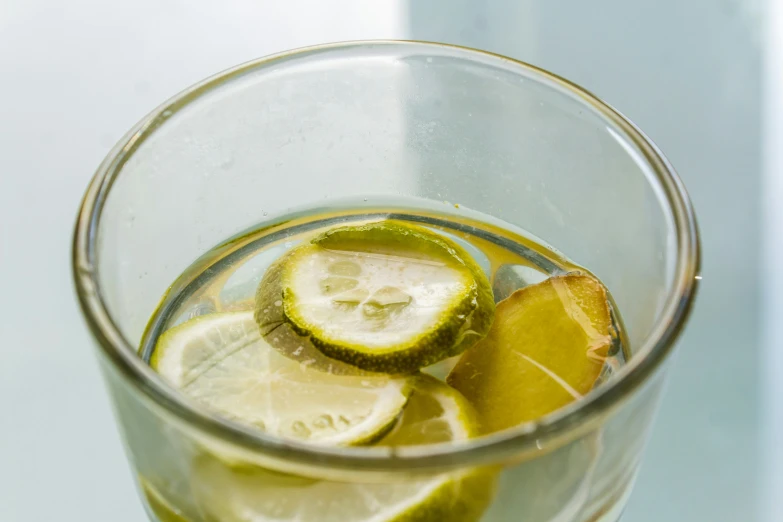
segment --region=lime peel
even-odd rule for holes
[[[494,312],[494,301],[489,283],[483,271],[463,248],[450,240],[425,228],[393,220],[386,220],[357,226],[346,226],[329,230],[291,251],[268,270],[259,286],[256,299],[256,321],[271,332],[285,323],[290,331],[331,360],[338,360],[363,370],[390,374],[409,373],[459,353],[482,338],[490,328]],[[284,331],[272,344],[291,356],[294,344],[304,344]],[[303,350],[309,359],[313,350]]]

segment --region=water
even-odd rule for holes
[[[167,329],[198,316],[218,312],[253,310],[256,289],[268,267],[277,259],[302,242],[333,227],[364,223],[384,219],[395,219],[426,227],[455,241],[466,250],[483,269],[490,281],[496,303],[520,288],[543,281],[549,277],[574,272],[587,272],[584,268],[571,262],[548,246],[527,236],[512,231],[512,227],[500,227],[481,221],[422,211],[381,210],[374,212],[345,209],[314,214],[283,221],[283,225],[259,227],[226,242],[201,257],[174,282],[150,322],[142,342],[141,356],[149,362],[157,339]],[[628,353],[619,316],[612,302],[611,310],[618,335],[606,365],[606,376],[625,362]]]
[[[168,329],[197,317],[222,312],[251,311],[255,309],[255,293],[268,268],[285,253],[320,233],[337,226],[354,225],[385,219],[393,219],[423,226],[456,242],[470,254],[489,279],[496,303],[503,300],[520,288],[541,282],[550,277],[576,272],[588,272],[542,242],[509,226],[467,213],[460,214],[397,208],[343,208],[338,210],[320,211],[293,215],[274,224],[254,228],[226,241],[201,257],[173,283],[150,322],[142,342],[140,355],[150,362],[158,338]],[[500,475],[494,501],[479,520],[494,522],[521,520],[533,522],[568,522],[581,520],[588,504],[590,483],[601,483],[599,459],[605,451],[601,437],[596,435],[581,440],[529,463],[509,469]],[[187,481],[176,495],[166,493],[166,485],[153,484],[149,477],[141,477],[149,508],[161,521],[198,522],[215,519],[198,507],[200,494],[191,491]],[[624,339],[622,324],[610,297],[610,310],[616,335],[596,386],[606,381],[628,358],[628,346]],[[424,370],[442,380],[455,363],[456,356]],[[243,472],[231,478],[230,489],[245,487],[246,477]],[[625,490],[625,485],[606,489],[616,495]],[[238,520],[268,520],[249,516]],[[590,499],[591,511],[599,500]],[[332,487],[329,482],[322,482],[324,489]],[[335,497],[342,491],[335,485]],[[443,519],[436,514],[431,522]],[[477,522],[475,516],[465,522]]]

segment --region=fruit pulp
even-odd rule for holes
[[[502,302],[519,290],[562,276],[587,272],[540,242],[508,226],[499,226],[467,213],[447,213],[399,208],[346,208],[326,212],[320,211],[298,215],[274,225],[254,229],[228,240],[201,257],[173,283],[150,322],[139,352],[146,361],[154,360],[157,343],[165,332],[200,317],[218,314],[256,311],[256,292],[265,275],[275,262],[313,237],[337,227],[356,226],[389,219],[425,228],[454,242],[467,252],[488,278],[496,304]],[[166,493],[155,488],[143,477],[145,495],[154,490],[155,498],[148,503],[162,521],[170,520],[173,514],[189,522],[200,522],[208,520],[268,520],[264,518],[203,514],[203,509],[180,508],[175,500],[166,498]],[[602,361],[603,365],[594,384],[599,385],[610,377],[625,361],[628,354],[616,308],[608,296],[613,335]],[[443,380],[459,360],[459,354],[422,370]],[[474,514],[470,520],[506,520],[494,517],[491,507],[481,519],[481,513]],[[563,506],[573,501],[573,490],[566,488],[567,492],[561,492]],[[547,385],[569,387],[552,374],[552,381]],[[376,520],[406,520],[404,513]],[[411,519],[428,521],[427,514],[416,513]],[[476,492],[465,491],[467,497]],[[542,513],[542,522],[549,519]]]

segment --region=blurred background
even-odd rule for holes
[[[783,254],[783,128],[783,38],[783,9],[772,0],[661,0],[657,2],[509,0],[309,1],[207,0],[138,0],[131,2],[88,0],[0,0],[0,290],[0,338],[3,342],[0,373],[0,520],[7,522],[93,521],[132,522],[144,521],[71,286],[69,261],[72,226],[81,195],[99,162],[126,130],[162,101],[200,79],[238,63],[281,50],[330,41],[379,38],[399,38],[444,41],[497,52],[546,68],[587,88],[635,121],[667,154],[689,188],[700,222],[703,241],[703,286],[689,327],[684,335],[644,463],[624,521],[783,522],[777,497],[783,490],[783,343],[776,329],[783,314],[783,281],[777,265]]]

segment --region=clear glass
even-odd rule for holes
[[[240,481],[253,466],[324,481],[386,485],[387,491],[430,475],[487,466],[498,479],[497,489],[481,521],[613,521],[619,518],[634,481],[675,340],[684,325],[695,291],[698,268],[698,239],[694,217],[684,187],[655,146],[622,116],[585,91],[544,71],[504,57],[446,45],[411,42],[357,42],[297,50],[245,64],[203,82],[162,105],[132,130],[104,161],[88,190],[77,223],[74,246],[74,278],[87,322],[92,329],[131,465],[137,475],[152,520],[198,522],[216,519],[205,503],[214,485],[193,472],[206,458],[225,482]],[[167,386],[136,354],[146,323],[170,284],[201,255],[230,236],[309,207],[327,207],[346,199],[374,201],[401,197],[458,204],[531,232],[598,276],[611,291],[624,319],[632,356],[617,378],[578,401],[536,422],[460,445],[404,448],[319,448],[272,438],[207,413]]]

